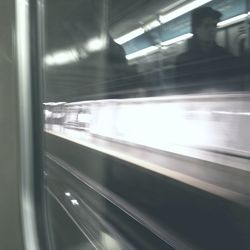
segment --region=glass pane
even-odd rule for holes
[[[250,134],[247,130],[250,124],[249,61],[249,0],[219,0],[185,1],[112,0],[108,1],[92,0],[58,0],[52,1],[44,0],[44,8],[44,96],[45,162],[44,171],[49,234],[52,249],[116,249],[248,249],[250,236],[249,198]]]

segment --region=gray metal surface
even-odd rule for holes
[[[20,192],[21,210],[23,229],[24,244],[26,250],[39,250],[37,235],[37,229],[35,213],[34,186],[33,173],[34,169],[33,162],[33,147],[32,120],[31,109],[32,105],[31,96],[31,80],[30,69],[31,65],[30,58],[30,33],[29,29],[30,25],[30,12],[29,14],[30,5],[29,1],[24,0],[20,1],[16,1],[16,23],[17,31],[16,35],[17,43],[17,59],[18,81],[19,118],[20,146],[19,152],[20,156]]]
[[[1,178],[0,183],[0,195],[1,199],[0,204],[0,250],[23,250],[22,234],[20,212],[19,178],[20,177],[19,154],[20,146],[18,136],[19,136],[18,125],[18,117],[17,84],[16,65],[15,48],[15,0],[0,1],[0,28],[1,32],[0,39],[0,142],[0,174]]]

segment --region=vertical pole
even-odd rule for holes
[[[21,191],[21,211],[23,230],[23,237],[25,248],[27,250],[39,250],[35,214],[34,189],[34,177],[33,173],[34,169],[33,162],[33,152],[32,121],[32,113],[31,108],[32,104],[31,97],[31,88],[30,65],[30,32],[29,28],[30,20],[29,10],[30,4],[29,0],[16,0],[16,45],[17,65],[18,87],[19,117],[20,139],[20,157]]]

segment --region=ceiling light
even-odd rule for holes
[[[136,37],[137,37],[144,33],[144,29],[143,28],[139,28],[137,29],[132,31],[118,38],[114,39],[115,42],[119,44],[123,44],[135,38]]]
[[[182,35],[166,41],[165,41],[160,44],[166,46],[182,41],[190,38],[194,35],[192,33],[189,33]]]
[[[165,23],[170,21],[180,16],[193,10],[194,9],[199,7],[213,0],[196,0],[179,8],[164,15],[160,15],[160,17],[159,18],[162,23]]]
[[[216,25],[220,28],[236,23],[240,22],[241,21],[245,20],[245,18],[249,15],[247,14],[242,14],[237,16],[236,16],[228,19],[224,21],[223,21],[220,22]]]
[[[131,60],[139,57],[147,55],[157,50],[159,48],[156,46],[152,46],[148,47],[144,49],[138,51],[130,54],[128,55],[126,55],[127,60]]]
[[[161,25],[161,24],[158,20],[154,20],[144,25],[144,30],[147,31],[155,28]]]
[[[54,53],[50,55],[45,56],[45,60],[44,58],[45,64],[46,64],[50,66],[55,65],[61,65],[68,64],[73,62],[77,62],[79,58],[79,55],[77,50],[75,49],[69,49],[67,50],[61,51]]]
[[[98,38],[95,38],[91,39],[87,42],[86,49],[89,52],[95,52],[100,51],[104,49],[106,45],[106,43],[105,39]]]

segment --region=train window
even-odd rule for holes
[[[248,130],[250,118],[249,68],[250,29],[249,23],[250,3],[246,0],[177,0],[159,1],[137,0],[53,0],[44,0],[43,46],[43,102],[45,154],[44,171],[46,210],[48,225],[48,236],[51,249],[69,250],[84,249],[144,249],[250,249],[250,190],[248,185],[250,178],[250,134]]]

